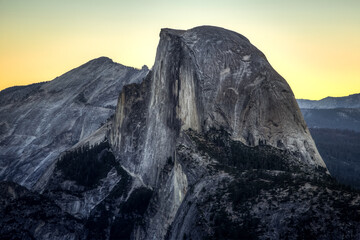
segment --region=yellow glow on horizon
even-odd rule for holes
[[[0,90],[15,85],[21,85],[50,80],[92,59],[102,56],[106,56],[121,64],[138,68],[145,64],[152,68],[154,62],[160,29],[165,27],[181,29],[187,29],[201,25],[215,25],[235,31],[245,36],[260,50],[265,54],[270,63],[288,82],[297,98],[319,99],[329,96],[344,96],[360,92],[360,26],[360,1],[351,1],[319,0],[314,3],[294,2],[275,0],[270,3],[265,0],[246,1],[240,0],[209,1],[189,0],[175,2],[160,0],[147,1],[143,0],[130,2],[110,0],[80,0],[76,1],[28,0],[0,0]]]

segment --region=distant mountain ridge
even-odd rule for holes
[[[360,189],[360,157],[359,153],[360,127],[360,94],[354,94],[346,97],[328,97],[318,101],[299,99],[297,100],[301,111],[315,141],[316,145],[328,168],[332,176],[342,183]]]
[[[360,94],[355,94],[345,97],[329,97],[316,101],[313,100],[297,99],[297,101],[305,120],[309,128],[319,128],[340,129],[344,129],[356,131],[360,132]]]
[[[319,100],[317,100],[297,99],[300,108],[307,109],[324,109],[345,108],[360,108],[360,93],[357,94],[353,94],[348,96],[340,97],[327,97],[323,99]]]

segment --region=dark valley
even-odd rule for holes
[[[304,100],[300,99],[298,102],[306,122],[309,127],[318,149],[326,164],[332,176],[336,178],[341,183],[359,189],[360,187],[360,99],[360,94],[355,94],[345,97],[328,97],[318,101]]]

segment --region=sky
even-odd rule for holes
[[[118,0],[0,0],[0,90],[15,85],[23,85],[50,80],[92,59],[102,56],[106,56],[121,64],[138,68],[144,65],[153,66],[161,28],[189,29],[201,25],[214,25],[235,31],[245,36],[259,49],[265,54],[270,63],[289,83],[296,97],[315,100],[330,96],[344,96],[360,92],[360,0],[307,0],[301,1],[269,0],[208,0],[204,1],[192,0],[153,0],[149,1],[141,0],[124,1]]]

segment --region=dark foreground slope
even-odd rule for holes
[[[301,164],[290,152],[263,145],[255,147],[249,147],[240,142],[231,140],[228,133],[223,130],[212,129],[202,135],[192,130],[185,131],[177,148],[177,155],[169,158],[159,177],[164,184],[153,190],[141,185],[135,177],[130,175],[117,164],[113,163],[120,179],[106,197],[85,217],[77,219],[62,211],[49,198],[28,191],[11,183],[2,183],[2,197],[1,222],[0,234],[9,237],[9,233],[26,234],[38,239],[153,239],[155,229],[151,228],[152,222],[146,221],[152,216],[158,216],[160,211],[169,211],[165,202],[181,191],[184,195],[184,199],[179,206],[174,219],[166,229],[164,239],[358,239],[360,235],[360,193],[337,184],[321,167],[310,168],[305,164]],[[181,185],[179,171],[186,175],[187,188],[177,189],[176,185]],[[60,174],[64,179],[76,181],[76,175],[66,175],[60,169]],[[66,194],[79,197],[83,192],[74,188]],[[54,196],[56,189],[52,189],[51,193],[43,193],[48,196]],[[158,228],[163,228],[164,222],[156,222]],[[89,187],[78,183],[83,189]],[[57,238],[56,234],[63,235],[63,238]],[[57,191],[63,191],[59,185]],[[75,160],[70,166],[75,167]]]
[[[179,155],[177,161],[181,163],[183,169],[189,177],[189,190],[167,234],[167,239],[325,239],[358,239],[360,235],[360,197],[359,192],[354,192],[339,185],[320,167],[311,169],[305,164],[300,164],[289,152],[262,145],[254,148],[245,147],[242,143],[231,140],[226,132],[216,130],[212,130],[204,135],[189,130],[184,137],[186,143],[178,146]],[[201,171],[202,177],[194,177]]]
[[[6,240],[15,239],[22,239],[26,240],[35,239],[83,239],[88,235],[84,228],[83,221],[77,219],[69,214],[62,211],[60,207],[56,205],[53,201],[39,194],[31,192],[25,188],[15,183],[9,182],[0,182],[0,239]]]

